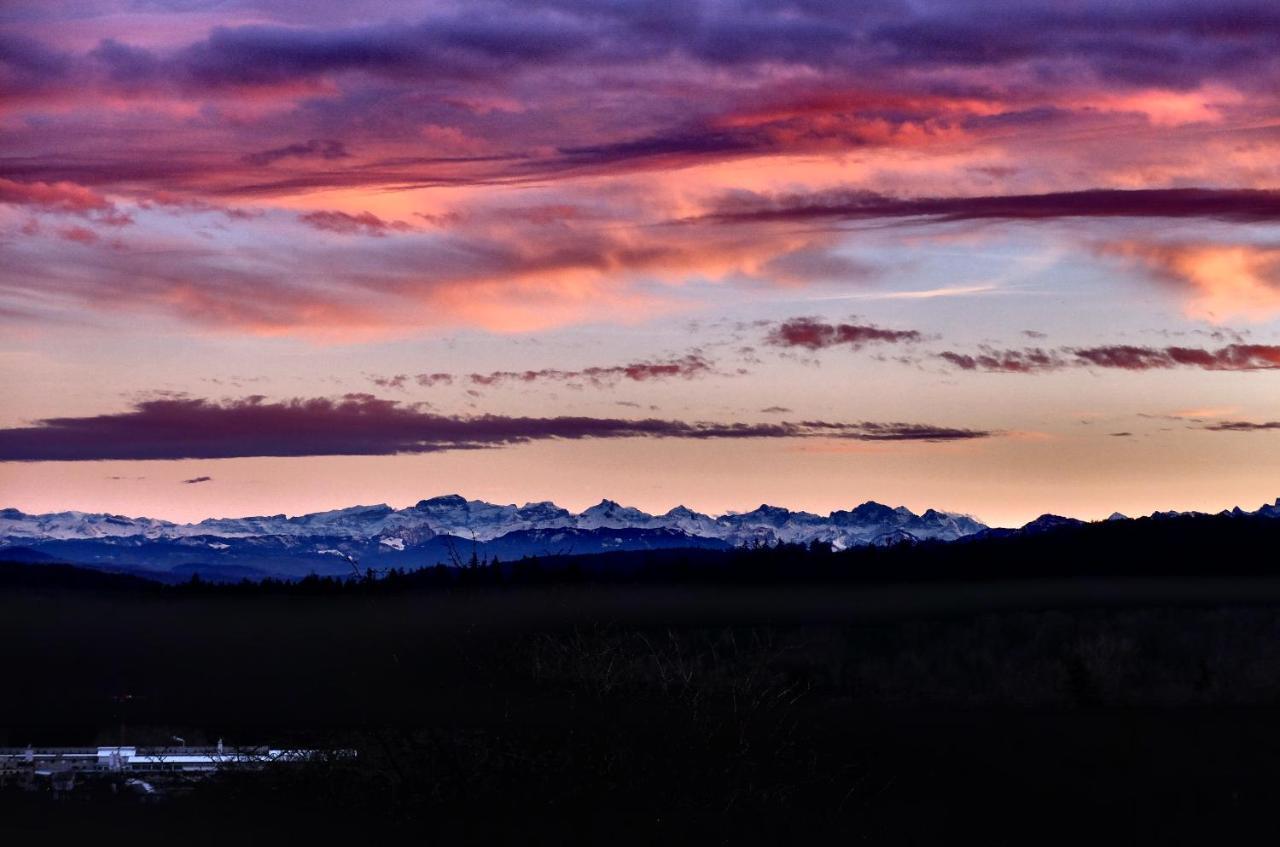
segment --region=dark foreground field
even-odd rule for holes
[[[201,592],[122,585],[58,585],[12,579],[0,592],[0,746],[216,741],[351,748],[358,758],[211,779],[163,803],[10,794],[4,798],[0,830],[67,828],[87,835],[168,833],[186,842],[296,843],[300,832],[359,844],[392,827],[428,843],[792,843],[803,840],[933,844],[975,834],[993,845],[1056,842],[1206,843],[1272,825],[1280,794],[1280,580],[1244,576],[1232,579],[1067,579],[897,585],[560,585],[337,594]]]

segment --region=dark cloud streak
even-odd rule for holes
[[[771,196],[748,193],[736,194],[722,199],[712,213],[698,220],[725,223],[925,218],[940,222],[983,220],[1037,221],[1078,217],[1101,218],[1202,218],[1244,223],[1280,222],[1280,191],[1239,189],[1180,188],[1127,190],[1103,189],[1025,195],[899,198],[863,191],[836,190]]]
[[[690,379],[715,373],[713,364],[699,355],[691,354],[679,359],[655,362],[639,362],[615,366],[594,366],[576,370],[549,369],[518,371],[497,371],[486,373],[472,373],[467,378],[472,384],[490,386],[508,383],[530,383],[539,381],[584,382],[599,387],[615,384],[623,379],[638,382],[676,378]]]
[[[1013,373],[1028,373],[1063,368],[1066,364],[1057,353],[1036,348],[1031,348],[1020,350],[999,350],[983,346],[978,354],[966,354],[947,351],[938,354],[941,359],[962,370],[973,371]]]
[[[1122,345],[1077,349],[1071,351],[1081,363],[1098,367],[1137,370],[1169,369],[1179,367],[1193,367],[1206,370],[1229,371],[1271,370],[1280,368],[1280,345],[1232,344],[1216,350],[1175,346],[1156,348]]]
[[[886,329],[870,324],[825,323],[816,318],[805,317],[786,320],[770,329],[765,342],[775,347],[798,348],[814,350],[843,346],[856,350],[873,343],[907,343],[920,341],[923,337],[919,331]]]
[[[334,160],[351,157],[343,143],[336,140],[312,139],[304,143],[296,143],[255,153],[247,154],[242,158],[246,164],[264,166],[272,164],[282,159],[291,158]]]
[[[1203,429],[1218,432],[1250,432],[1280,430],[1280,421],[1255,422],[1239,421],[1225,421],[1218,423],[1204,426]]]
[[[412,232],[414,227],[401,221],[386,221],[367,211],[354,214],[338,211],[321,210],[302,214],[298,217],[300,221],[316,229],[347,235],[365,235],[380,238],[390,232]]]
[[[582,417],[447,416],[426,411],[418,404],[405,404],[360,393],[337,398],[316,398],[271,402],[260,396],[219,402],[196,398],[168,397],[140,402],[128,411],[84,417],[44,419],[32,426],[0,430],[0,461],[49,461],[203,459],[264,456],[387,455],[501,447],[538,441],[624,438],[737,439],[833,438],[872,441],[913,441],[936,442],[979,439],[997,434],[989,431],[905,423],[807,421],[776,423],[726,423]]]
[[[1012,349],[1002,350],[983,346],[976,355],[947,351],[938,354],[938,358],[961,370],[970,371],[1030,374],[1072,367],[1089,367],[1135,371],[1164,370],[1189,367],[1212,371],[1251,371],[1280,369],[1280,345],[1232,344],[1215,350],[1177,346],[1157,347],[1130,345],[1108,345],[1085,348],[1062,348],[1048,351],[1038,348]]]

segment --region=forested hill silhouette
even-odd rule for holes
[[[817,545],[725,550],[671,550],[497,561],[462,551],[461,565],[219,585],[195,576],[177,585],[49,563],[0,564],[0,665],[12,682],[0,700],[0,747],[162,743],[175,737],[359,751],[356,757],[285,771],[219,775],[145,808],[127,792],[94,794],[88,781],[69,798],[0,789],[0,820],[42,832],[64,820],[81,827],[88,841],[102,832],[165,825],[189,843],[194,821],[217,820],[262,833],[262,824],[329,829],[354,821],[353,843],[367,842],[368,821],[384,821],[447,843],[786,843],[813,830],[818,841],[926,844],[947,841],[960,827],[994,834],[996,843],[1082,843],[1104,831],[1133,843],[1219,843],[1225,824],[1271,825],[1280,776],[1276,632],[1280,631],[1280,576],[1268,555],[1280,540],[1280,520],[1226,515],[1075,524],[1042,520],[1040,528],[958,542],[832,552]],[[554,829],[554,838],[521,841],[531,824]]]
[[[309,576],[293,581],[273,579],[231,581],[211,579],[195,567],[180,577],[167,577],[173,590],[207,592],[279,592],[302,593],[385,592],[421,589],[573,583],[861,583],[962,581],[1086,577],[1195,577],[1280,575],[1274,560],[1259,553],[1280,546],[1280,520],[1252,514],[1159,517],[1091,523],[1046,521],[1020,531],[986,534],[961,541],[912,543],[834,551],[826,545],[764,545],[734,549],[676,549],[536,557],[507,561],[473,555],[453,566],[425,563],[418,569],[365,569],[354,563],[350,577]],[[139,588],[159,585],[136,573],[105,574],[64,565],[10,563],[0,570],[0,586],[14,587],[42,585],[76,588]]]
[[[142,577],[124,573],[107,572],[78,566],[57,563],[35,564],[28,562],[0,561],[0,590],[45,589],[80,589],[92,591],[153,591],[163,587],[161,583]]]

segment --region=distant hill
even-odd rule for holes
[[[66,588],[104,590],[149,590],[159,587],[160,583],[132,574],[113,573],[65,564],[49,563],[34,564],[29,562],[0,561],[0,589]]]

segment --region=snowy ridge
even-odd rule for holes
[[[21,561],[60,561],[104,568],[129,568],[153,573],[186,574],[194,571],[236,580],[247,575],[299,578],[308,574],[349,575],[356,569],[461,564],[476,556],[509,560],[535,556],[671,549],[725,549],[756,544],[817,543],[840,549],[1051,532],[1084,523],[1072,518],[1046,514],[1018,529],[992,529],[969,516],[930,509],[921,514],[872,502],[823,515],[764,505],[747,512],[710,516],[679,506],[657,516],[607,500],[575,514],[550,502],[500,505],[449,495],[423,500],[403,510],[384,505],[359,506],[292,517],[281,515],[210,519],[185,525],[156,519],[76,512],[30,515],[15,509],[0,509],[0,556]],[[1279,500],[1250,513],[1237,508],[1221,514],[1280,519]],[[1152,521],[1198,514],[1155,512]],[[1128,520],[1115,513],[1107,521]]]
[[[512,533],[547,533],[558,530],[602,533],[619,529],[657,532],[694,539],[715,539],[733,547],[756,543],[827,543],[836,549],[901,541],[952,540],[994,531],[970,516],[930,509],[920,514],[870,501],[848,510],[836,510],[825,516],[768,505],[746,512],[711,516],[679,506],[657,516],[607,499],[576,514],[549,502],[500,505],[451,495],[429,498],[401,510],[384,504],[352,507],[291,517],[281,515],[210,519],[183,525],[164,520],[72,511],[34,515],[14,509],[0,509],[0,544],[10,546],[53,541],[99,541],[138,545],[156,541],[226,550],[227,541],[249,541],[296,548],[320,544],[331,549],[339,542],[366,543],[401,552],[444,535],[476,542],[494,541]],[[1076,519],[1044,514],[1019,531],[1035,532],[1082,522]],[[1280,518],[1279,499],[1251,513],[1236,507],[1225,514]],[[1197,512],[1153,512],[1151,519],[1190,516]],[[1107,520],[1126,520],[1117,512]]]
[[[868,544],[889,533],[920,539],[952,540],[980,531],[986,527],[969,516],[929,510],[922,515],[869,502],[848,511],[834,511],[827,517],[766,505],[745,513],[731,513],[714,517],[679,506],[657,516],[606,499],[576,514],[548,502],[500,505],[449,495],[423,500],[408,508],[396,510],[387,505],[359,506],[292,517],[281,515],[209,519],[188,525],[158,520],[76,512],[29,515],[15,509],[0,510],[0,541],[13,545],[27,541],[108,539],[210,544],[210,539],[273,539],[280,543],[320,539],[371,542],[397,550],[443,535],[488,542],[513,532],[564,529],[599,531],[614,529],[662,530],[699,538],[720,540],[732,545],[784,542],[792,543],[827,542],[838,548]]]

